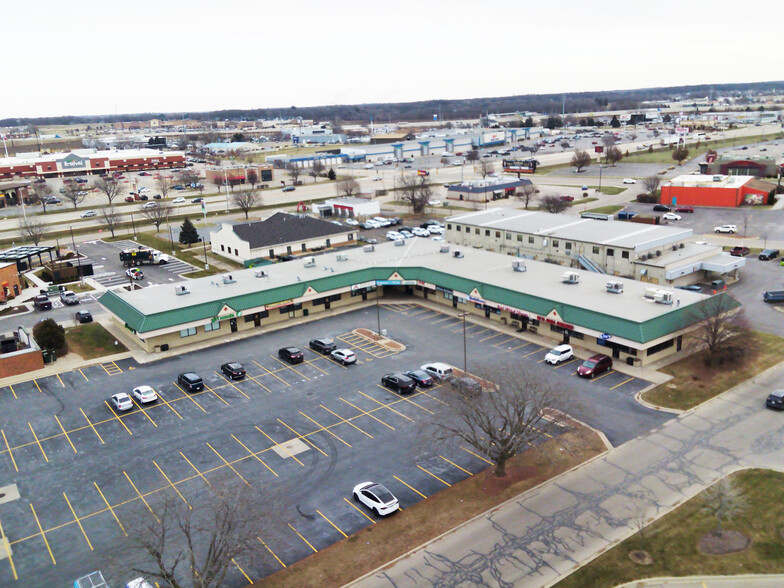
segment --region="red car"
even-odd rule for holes
[[[690,206],[680,206],[675,208],[676,212],[687,213],[692,213],[694,212],[694,208]]]
[[[599,354],[591,357],[584,361],[577,369],[577,373],[580,377],[591,378],[611,369],[613,364],[612,360],[608,355]]]
[[[570,202],[574,201],[574,197],[572,196],[568,196],[561,196],[560,199],[561,200],[565,202]]]

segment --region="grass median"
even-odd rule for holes
[[[781,362],[784,355],[784,339],[770,334],[754,331],[752,335],[753,342],[751,356],[732,366],[724,365],[705,366],[706,351],[693,354],[663,368],[659,371],[672,375],[673,379],[649,391],[642,396],[645,401],[658,406],[682,410],[688,410],[752,378],[763,371]]]
[[[127,351],[127,349],[121,342],[117,342],[114,336],[100,324],[94,322],[65,329],[66,340],[68,345],[69,351],[76,353],[84,359],[94,359]]]
[[[605,451],[605,446],[596,433],[576,423],[570,423],[572,428],[567,433],[513,459],[505,478],[495,478],[490,467],[374,525],[370,525],[337,543],[253,584],[255,588],[264,587],[340,586],[376,569],[436,537],[565,471]]]
[[[725,528],[741,532],[751,540],[751,545],[742,551],[721,555],[706,555],[697,549],[699,539],[715,529],[716,520],[701,509],[705,503],[704,494],[697,495],[682,505],[579,569],[557,584],[555,588],[582,588],[588,586],[612,586],[646,578],[701,575],[771,574],[784,572],[784,540],[782,536],[784,515],[784,502],[780,500],[781,488],[784,483],[784,473],[762,470],[746,470],[729,476],[748,502],[747,510],[729,523],[724,523]],[[640,565],[631,560],[633,550],[645,550],[653,560],[649,565]]]

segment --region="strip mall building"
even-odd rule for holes
[[[117,323],[132,332],[141,347],[150,353],[210,340],[226,340],[234,332],[263,331],[264,327],[299,317],[307,317],[331,309],[354,306],[393,293],[424,299],[443,305],[449,312],[467,312],[480,320],[534,332],[551,339],[553,344],[568,342],[592,352],[603,352],[634,365],[643,365],[681,351],[688,334],[712,307],[715,297],[676,289],[658,288],[633,280],[613,280],[622,286],[609,290],[607,276],[590,272],[566,272],[579,275],[576,281],[565,280],[563,267],[541,262],[516,260],[502,254],[470,249],[463,251],[438,242],[416,239],[308,258],[177,283],[153,286],[135,291],[108,291],[99,300]],[[391,336],[405,341],[405,333],[396,333],[393,325],[388,327]],[[729,298],[730,308],[738,305]]]
[[[161,152],[153,149],[107,150],[84,149],[63,153],[36,155],[28,157],[20,157],[0,158],[0,179],[7,179],[23,177],[31,177],[50,178],[148,170],[177,168],[186,166],[184,152],[171,151]]]

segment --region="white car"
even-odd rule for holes
[[[144,209],[148,209],[155,208],[159,205],[158,204],[157,202],[146,202],[142,207]]]
[[[111,402],[117,411],[122,411],[129,410],[133,408],[133,403],[130,397],[125,393],[117,393],[111,397]]]
[[[138,192],[141,193],[148,192],[149,190],[148,188],[143,186],[138,189]]]
[[[399,509],[399,503],[397,498],[383,485],[372,482],[364,482],[355,486],[353,490],[353,494],[354,500],[360,502],[366,506],[378,516],[384,516],[393,513]]]
[[[346,225],[353,226],[358,226],[359,224],[360,223],[356,220],[352,218],[349,218],[344,221]]]
[[[430,233],[428,229],[426,229],[419,227],[417,227],[412,229],[413,236],[414,235],[420,237],[429,237]]]
[[[664,213],[661,217],[665,220],[670,220],[677,221],[682,219],[683,218],[679,215],[671,212]]]
[[[405,236],[399,232],[395,231],[388,231],[386,234],[386,238],[391,241],[395,241],[405,239]]]
[[[355,363],[357,360],[355,353],[349,349],[345,348],[343,349],[337,349],[332,352],[331,356],[334,360],[339,362],[344,365]]]
[[[381,224],[376,221],[372,219],[368,219],[370,220],[365,221],[365,225],[370,228],[374,229],[381,228]]]
[[[185,198],[181,197],[177,197],[179,198],[175,198],[172,202],[175,204],[181,204],[186,202]]]
[[[544,360],[547,364],[556,365],[572,359],[574,357],[572,345],[562,344],[554,348],[547,353]]]
[[[368,163],[363,166],[365,170],[366,169],[372,169],[375,167],[373,163]]]
[[[430,200],[428,203],[429,206],[437,207],[438,206],[442,206],[442,204],[441,200],[435,199],[437,200]]]
[[[96,212],[93,210],[83,212],[80,216],[83,218],[94,217],[96,216]]]
[[[383,177],[379,175],[377,175],[372,178],[372,181],[379,181],[383,180]]]
[[[374,217],[372,220],[376,222],[382,227],[386,227],[391,225],[391,221],[388,219],[384,217]]]
[[[727,233],[734,234],[737,230],[737,226],[730,224],[726,224],[724,225],[718,226],[714,228],[714,233]]]
[[[439,235],[434,235],[431,240],[434,241],[443,241],[445,240],[443,236]]]
[[[442,235],[445,233],[445,229],[442,226],[438,225],[429,225],[427,229],[428,232],[432,235]]]
[[[631,178],[624,178],[622,183],[625,184],[636,184],[636,180]]]
[[[149,386],[140,386],[133,389],[132,394],[134,398],[138,401],[143,404],[151,403],[157,401],[158,397],[156,392]]]

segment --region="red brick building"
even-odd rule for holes
[[[249,184],[248,177],[250,172],[256,172],[256,184],[265,184],[273,181],[273,166],[269,164],[261,164],[259,165],[237,165],[229,167],[210,167],[205,170],[205,184],[214,184],[217,179],[224,186],[227,179],[230,185],[243,184]]]
[[[737,207],[744,203],[749,204],[767,204],[771,202],[777,185],[749,176],[702,175],[684,175],[674,178],[661,187],[660,203],[668,205],[680,205],[730,207]]]
[[[17,268],[17,264],[13,262],[4,263],[0,261],[0,301],[6,301],[14,298],[20,294],[22,287]]]

